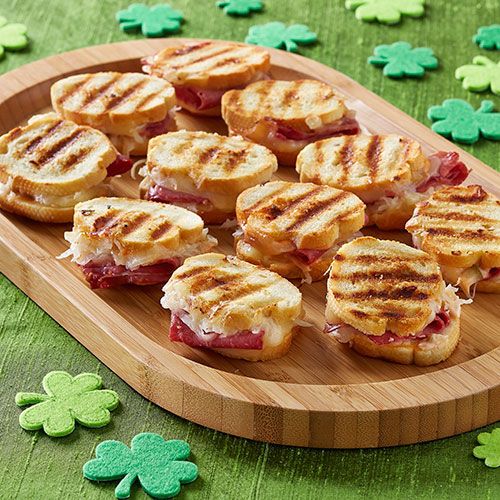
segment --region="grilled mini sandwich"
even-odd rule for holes
[[[70,121],[62,119],[53,112],[32,117],[25,126],[15,128],[0,138],[0,207],[7,211],[39,221],[60,223],[72,221],[74,206],[79,202],[106,194],[109,188],[101,182],[108,176],[115,175],[130,168],[131,164],[130,160],[119,155],[109,139],[101,132],[85,126],[80,126]]]
[[[480,185],[446,187],[435,192],[424,202],[418,204],[413,216],[406,225],[406,229],[412,234],[415,246],[422,249],[437,260],[446,281],[458,286],[468,296],[472,296],[475,290],[483,292],[500,293],[500,201],[492,195],[485,192]]]
[[[91,126],[107,134],[119,151],[126,155],[146,155],[147,145],[150,138],[176,129],[175,114],[176,99],[173,87],[165,80],[136,73],[101,72],[99,73],[74,75],[58,81],[52,85],[51,92],[52,106],[61,116],[79,124]]]
[[[319,280],[324,276],[339,246],[349,239],[358,236],[365,219],[363,202],[352,193],[325,186],[318,186],[313,184],[276,181],[248,189],[239,196],[237,202],[237,218],[240,229],[235,233],[236,241],[236,252],[239,258],[267,268],[289,278],[302,278],[306,281]]]
[[[435,190],[442,186],[459,184],[465,180],[469,172],[467,168],[459,159],[459,155],[454,152],[438,152],[427,158],[418,142],[409,138],[393,134],[387,135],[362,135],[337,137],[320,141],[303,148],[297,159],[296,169],[299,173],[301,182],[312,182],[350,191],[360,197],[367,205],[368,225],[375,225],[382,229],[403,229],[406,221],[411,217],[416,203],[426,198]]]
[[[174,85],[178,104],[185,109],[195,114],[211,116],[219,116],[222,95],[229,90],[237,88],[243,88],[251,82],[267,78],[270,67],[270,55],[266,50],[260,47],[246,45],[238,43],[221,41],[203,41],[188,43],[165,48],[157,54],[143,59],[143,70],[148,73],[165,79]]]
[[[141,184],[141,198],[178,205],[196,212],[209,224],[219,224],[234,216],[237,196],[247,188],[268,181],[277,169],[277,158],[265,147],[248,142],[239,137],[227,137],[213,133],[181,131],[163,135],[151,140],[148,151],[147,162],[140,172],[145,177]]]
[[[438,363],[448,358],[458,343],[460,335],[460,316],[461,304],[471,302],[458,299],[453,286],[446,287],[437,264],[428,254],[398,242],[377,240],[371,237],[361,237],[342,246],[333,261],[328,282],[326,317],[327,325],[325,331],[342,343],[347,343],[360,354],[404,364],[426,366]]]
[[[72,255],[72,260],[78,264],[92,288],[108,288],[125,284],[150,285],[166,282],[172,273],[187,257],[208,251],[217,244],[217,240],[208,235],[208,230],[204,228],[202,219],[194,213],[175,206],[134,199],[101,197],[76,205],[73,230],[65,233],[65,239],[70,243],[70,247],[60,258]]]
[[[233,90],[224,94],[222,101],[222,114],[231,134],[236,134],[267,147],[277,156],[280,163],[286,165],[294,165],[298,153],[308,144],[331,136],[355,134],[360,130],[353,112],[347,109],[341,96],[337,95],[331,87],[325,83],[313,80],[282,81],[268,80],[254,83],[241,90]]]
[[[176,270],[163,289],[165,294],[161,301],[162,307],[171,310],[170,340],[182,342],[192,347],[203,347],[212,349],[228,357],[257,361],[279,358],[288,352],[294,333],[298,331],[302,312],[302,297],[300,291],[292,284],[276,274],[230,256],[214,253],[188,258],[182,266]]]

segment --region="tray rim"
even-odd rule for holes
[[[272,381],[253,378],[224,371],[197,363],[164,348],[155,359],[161,366],[145,367],[150,370],[168,368],[164,361],[173,361],[196,373],[200,370],[206,371],[213,377],[226,379],[228,383],[222,392],[209,383],[201,390],[208,394],[247,405],[263,404],[266,408],[271,407],[308,413],[378,413],[384,411],[418,409],[462,400],[485,393],[495,399],[500,397],[500,379],[495,380],[487,375],[500,373],[500,346],[471,360],[427,374],[392,380],[340,385],[304,384]],[[162,47],[183,41],[193,41],[201,39],[171,38],[163,39],[130,41],[93,46],[56,55],[30,63],[0,76],[0,86],[5,92],[0,98],[0,106],[5,106],[20,93],[35,89],[51,80],[73,72],[90,71],[95,68],[129,61]],[[274,66],[284,66],[300,72],[307,71],[307,67],[318,69],[318,73],[328,74],[330,83],[334,80],[334,85],[367,92],[374,103],[387,109],[406,121],[405,127],[412,127],[417,136],[424,128],[427,134],[433,134],[433,141],[438,146],[457,151],[467,160],[486,169],[481,174],[491,173],[500,179],[500,174],[404,113],[348,77],[320,63],[296,54],[292,54],[269,48]],[[0,247],[9,252],[18,251],[24,245],[23,238],[30,240],[30,253],[33,257],[27,264],[34,275],[40,274],[40,267],[47,263],[52,257],[13,225],[4,214],[0,214]],[[429,384],[428,391],[417,396],[408,391],[406,402],[399,401],[382,409],[374,407],[373,401],[382,396],[388,401],[394,392],[417,390],[421,383]],[[455,379],[455,375],[459,375],[464,383],[459,394],[448,393],[448,397],[437,399],[430,387],[441,388],[440,382],[448,386],[446,378]],[[295,399],[294,392],[306,388],[313,393],[315,399],[324,396],[329,403],[323,407],[308,407],[301,398]],[[264,397],[261,404],[242,396],[237,388],[244,380],[245,386],[250,382],[260,396],[272,394],[273,398]],[[30,290],[30,285],[21,281],[14,271],[1,267],[4,274],[31,297],[38,294]],[[155,344],[116,312],[113,314],[119,317],[145,341],[145,351],[155,352]],[[5,235],[13,232],[22,238],[14,245],[5,239]],[[178,375],[170,373],[172,380],[195,387]],[[171,409],[175,413],[195,421],[183,406],[181,413]],[[85,65],[72,63],[77,55],[89,62]],[[147,398],[166,408],[164,403],[155,400],[154,394],[147,394]],[[125,379],[127,383],[144,395],[145,391],[137,388],[137,384]],[[495,420],[495,414],[489,413],[484,424]],[[119,336],[108,332],[114,342],[119,342]],[[224,431],[220,426],[207,425],[205,421],[199,423]],[[81,339],[65,326],[69,333],[83,343]],[[98,298],[107,308],[111,309],[104,299]],[[86,286],[87,295],[96,296]],[[288,440],[285,444],[305,444]],[[75,278],[74,286],[83,285]],[[115,366],[106,365],[116,372]],[[256,437],[238,433],[247,437]]]

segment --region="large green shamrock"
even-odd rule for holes
[[[478,446],[473,449],[473,454],[476,458],[485,459],[485,465],[493,468],[500,467],[500,429],[498,426],[489,433],[485,432],[478,435],[477,439],[481,446]]]
[[[438,65],[438,61],[434,55],[432,49],[423,47],[413,48],[409,43],[400,41],[389,45],[380,45],[375,48],[374,55],[368,58],[368,63],[378,66],[384,66],[383,75],[395,78],[400,78],[404,76],[417,77],[422,77],[425,73],[425,69],[435,69]]]
[[[6,18],[0,16],[0,60],[5,56],[5,50],[13,51],[25,48],[28,44],[28,39],[26,35],[27,29],[25,25],[17,23],[8,24]]]
[[[132,438],[131,449],[121,442],[112,440],[101,442],[96,449],[96,458],[86,463],[83,468],[83,473],[86,478],[96,481],[109,481],[123,478],[115,489],[115,496],[120,499],[126,498],[130,496],[132,484],[138,479],[144,490],[151,496],[155,498],[169,498],[176,495],[180,492],[181,484],[190,483],[198,477],[198,469],[195,464],[186,460],[190,454],[189,444],[184,441],[178,440],[165,441],[160,435],[152,433],[141,433]]]
[[[223,8],[225,14],[235,16],[247,16],[254,12],[259,12],[263,10],[263,2],[260,0],[223,0],[216,3],[217,6]]]
[[[47,394],[31,393],[17,393],[15,400],[17,405],[22,406],[30,404],[34,405],[22,412],[19,418],[20,426],[27,430],[37,430],[43,428],[48,436],[59,437],[70,434],[75,429],[75,420],[86,427],[101,427],[108,424],[111,418],[109,410],[115,409],[119,402],[118,395],[112,390],[99,390],[102,384],[102,378],[96,374],[84,373],[73,377],[64,371],[54,371],[47,374],[43,380],[43,388]]]
[[[388,24],[396,24],[400,22],[403,14],[412,17],[421,17],[424,13],[424,8],[425,0],[346,0],[346,7],[351,10],[355,10],[355,15],[357,19],[370,22],[377,20],[381,23]]]
[[[491,50],[495,49],[500,50],[500,24],[494,24],[496,25],[486,26],[480,27],[477,34],[473,36],[473,41],[478,44],[481,48]]]
[[[438,120],[432,125],[432,129],[439,134],[447,137],[451,136],[454,141],[471,144],[477,141],[481,134],[487,139],[496,140],[500,140],[500,113],[496,113],[492,112],[494,108],[493,102],[488,100],[482,101],[480,108],[476,111],[470,104],[463,100],[459,99],[449,99],[444,101],[442,106],[432,106],[428,111],[428,117],[433,120]]]
[[[500,95],[500,62],[496,63],[484,56],[475,56],[472,65],[464,65],[458,68],[455,73],[455,77],[458,79],[463,80],[463,87],[469,91],[480,92],[486,90],[491,86],[491,89],[494,94]]]
[[[307,45],[317,41],[317,35],[309,29],[306,25],[300,24],[295,24],[288,26],[280,22],[272,22],[262,25],[257,25],[250,27],[247,37],[244,42],[252,44],[275,48],[280,48],[285,47],[286,51],[298,52],[298,44],[303,45]]]
[[[160,37],[166,34],[178,32],[180,28],[183,18],[183,14],[166,4],[162,4],[149,7],[143,4],[139,4],[133,3],[127,9],[117,12],[116,18],[120,23],[120,28],[127,33],[141,29],[143,35],[147,37]]]

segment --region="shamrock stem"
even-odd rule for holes
[[[494,105],[492,101],[488,100],[484,100],[483,102],[482,100],[479,110],[476,111],[476,113],[490,113],[494,109]]]
[[[115,494],[116,498],[123,499],[129,498],[131,493],[131,489],[132,485],[136,479],[137,475],[135,471],[127,474],[120,482],[117,486],[115,490]]]
[[[17,393],[15,397],[15,401],[18,406],[24,406],[30,404],[34,404],[46,401],[50,399],[50,396],[44,394],[34,393]]]

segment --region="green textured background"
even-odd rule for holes
[[[82,347],[2,275],[0,284],[0,498],[33,499],[113,498],[114,483],[92,483],[82,478],[81,467],[93,454],[96,444],[105,439],[118,439],[127,442],[139,431],[159,432],[166,438],[181,438],[190,442],[201,476],[196,482],[183,488],[180,498],[269,499],[294,498],[424,498],[476,499],[500,498],[499,470],[489,469],[471,455],[477,432],[431,443],[390,449],[368,450],[314,450],[274,446],[231,437],[190,423],[164,411],[139,396]],[[467,93],[452,76],[456,67],[470,62],[473,56],[482,53],[498,61],[500,53],[481,50],[470,41],[478,26],[500,22],[500,0],[433,0],[427,8],[426,17],[418,20],[406,19],[398,26],[389,27],[358,22],[343,6],[343,0],[267,0],[265,13],[242,19],[229,18],[216,8],[214,0],[170,0],[170,4],[184,12],[186,20],[181,35],[185,36],[243,40],[250,25],[273,20],[304,23],[319,34],[319,44],[302,48],[301,53],[344,72],[427,125],[426,109],[451,97],[463,98],[477,106],[483,98],[492,99],[500,109],[500,99],[488,93],[481,95]],[[12,21],[27,24],[32,42],[30,49],[16,54],[8,54],[0,64],[0,73],[49,55],[90,45],[140,38],[122,33],[114,20],[114,13],[130,2],[110,0],[0,0],[0,14]],[[120,393],[122,403],[109,426],[99,430],[79,428],[69,437],[57,439],[21,430],[17,422],[20,410],[13,404],[16,391],[38,391],[44,374],[56,368],[75,373],[90,371],[101,373],[106,385]],[[431,46],[440,60],[440,69],[427,74],[423,81],[392,81],[382,76],[382,71],[365,63],[375,45],[404,39],[416,46]],[[467,150],[495,168],[500,166],[499,143],[481,141]],[[135,487],[133,498],[145,498],[144,492]]]

